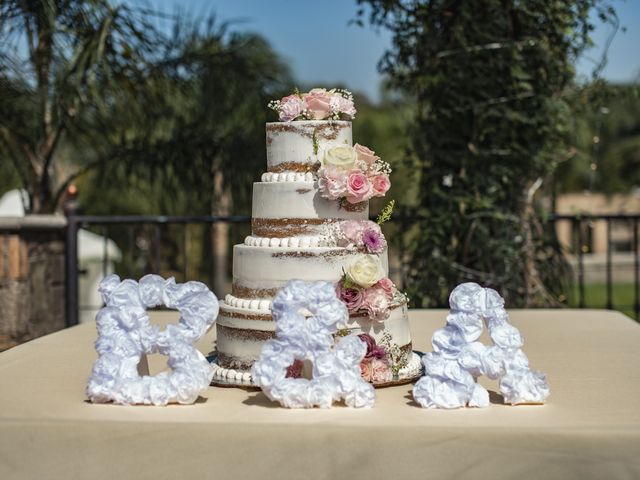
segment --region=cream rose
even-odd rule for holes
[[[324,153],[323,163],[328,166],[330,165],[341,168],[345,170],[349,170],[355,167],[355,162],[357,158],[357,154],[353,148],[348,146],[336,146],[326,150]]]
[[[378,257],[374,255],[364,255],[356,261],[350,264],[346,269],[346,273],[350,280],[364,288],[369,288],[385,276],[381,263]]]

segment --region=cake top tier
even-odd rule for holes
[[[356,113],[351,92],[341,89],[330,89],[315,88],[304,93],[298,91],[281,99],[270,102],[269,107],[278,113],[279,122],[267,123],[266,130],[268,171],[273,173],[290,172],[314,172],[318,170],[324,151],[337,145],[352,146],[351,120]]]
[[[352,146],[352,136],[351,121],[317,120],[309,121],[278,122],[266,123],[267,167],[268,171],[277,173],[284,172],[314,172],[318,170],[325,151],[334,145]]]

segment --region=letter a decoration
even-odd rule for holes
[[[439,408],[450,409],[464,407],[485,407],[489,405],[489,396],[487,390],[475,381],[479,376],[484,375],[492,379],[499,379],[499,388],[507,404],[543,404],[550,393],[545,374],[530,369],[527,357],[521,349],[523,342],[520,332],[508,322],[508,315],[504,307],[504,301],[496,291],[473,283],[464,283],[455,288],[450,296],[450,310],[445,327],[435,332],[432,338],[433,351],[423,356],[422,360],[426,374],[414,385],[413,397],[423,408]],[[487,326],[493,345],[487,346],[477,341],[483,332],[483,319]]]

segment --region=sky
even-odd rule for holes
[[[214,12],[220,21],[233,21],[233,30],[250,31],[262,34],[290,66],[295,78],[303,85],[330,87],[340,84],[354,91],[363,92],[374,101],[379,99],[379,88],[381,77],[377,70],[377,65],[385,50],[391,46],[391,35],[383,29],[379,31],[367,25],[360,27],[349,22],[356,17],[358,6],[355,0],[158,0],[147,4],[171,13],[178,9],[197,18]],[[618,13],[621,27],[626,27],[626,32],[618,30],[609,48],[608,63],[601,76],[616,83],[640,81],[640,0],[613,0],[613,4]],[[596,21],[597,26],[593,36],[596,46],[585,53],[577,65],[578,75],[585,79],[589,77],[595,65],[599,60],[612,27]],[[145,0],[123,0],[127,3],[140,4]]]

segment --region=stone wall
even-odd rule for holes
[[[0,217],[0,351],[26,341],[65,328],[65,234],[66,220],[64,216],[44,215],[31,215],[24,217]]]

